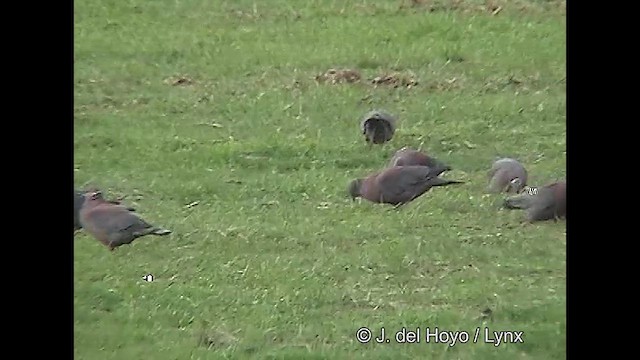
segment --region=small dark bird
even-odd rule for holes
[[[452,169],[441,162],[437,159],[421,152],[407,147],[404,147],[395,152],[389,163],[389,167],[398,166],[410,166],[414,165],[427,166],[434,168],[445,167],[447,172]]]
[[[80,224],[79,215],[80,210],[84,204],[85,200],[84,194],[88,192],[95,191],[100,191],[96,188],[92,188],[84,191],[80,191],[74,188],[74,231],[82,228],[82,225]],[[109,203],[120,206],[121,202],[117,200],[103,200]],[[135,211],[135,208],[129,207],[125,207],[130,211]]]
[[[151,225],[141,218],[135,213],[128,210],[126,206],[113,204],[105,200],[100,191],[95,191],[84,194],[85,201],[80,211],[80,222],[85,231],[89,233],[112,251],[117,247],[125,244],[129,244],[137,238],[151,234],[161,236],[171,234],[170,230],[165,229]]]
[[[520,193],[527,184],[528,174],[524,166],[516,160],[511,158],[503,158],[494,162],[488,173],[489,183],[487,190],[492,193],[499,193],[503,192],[510,193]]]
[[[524,193],[507,198],[504,202],[504,207],[508,209],[521,209],[526,210],[526,218],[528,222],[533,222],[549,220],[556,220],[560,218],[566,218],[566,181],[559,181],[547,185],[541,188],[531,188]]]
[[[370,147],[374,144],[382,144],[389,141],[393,137],[396,127],[396,118],[388,113],[378,110],[373,110],[366,114],[361,122],[361,131]]]
[[[431,187],[444,186],[452,184],[462,184],[462,181],[448,180],[440,178],[439,175],[448,169],[444,166],[431,168],[426,166],[395,166],[370,175],[365,178],[361,178],[351,181],[348,187],[348,191],[353,200],[358,197],[361,197],[375,203],[384,203],[393,205],[399,207],[415,199],[428,191]]]

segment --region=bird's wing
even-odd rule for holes
[[[556,205],[554,189],[550,188],[541,188],[536,196],[536,197],[534,206],[541,211],[547,212],[548,211],[554,211]]]
[[[97,226],[111,232],[140,231],[152,227],[152,226],[135,214],[119,206],[99,206],[90,213],[90,220],[96,223]]]
[[[378,177],[378,181],[382,195],[385,199],[406,198],[413,197],[428,182],[430,169],[427,167],[413,168],[415,167],[404,167],[396,171],[384,173]]]

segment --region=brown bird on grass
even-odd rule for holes
[[[433,187],[465,183],[461,181],[441,179],[439,175],[450,168],[446,166],[429,167],[425,166],[394,166],[370,175],[365,178],[361,178],[351,181],[348,187],[348,191],[353,200],[358,197],[361,197],[372,202],[390,204],[399,207],[415,199],[423,194]]]
[[[504,207],[508,209],[521,209],[526,210],[526,221],[533,222],[549,220],[556,220],[560,218],[566,218],[566,181],[557,181],[540,188],[531,188],[524,193],[507,198],[504,202]]]
[[[511,158],[503,158],[495,161],[488,173],[489,183],[487,190],[492,193],[499,193],[503,192],[510,193],[520,193],[527,184],[528,176],[527,170],[525,168],[519,161]]]
[[[410,166],[414,165],[427,166],[435,168],[437,167],[444,166],[448,168],[447,170],[450,170],[450,168],[435,158],[417,150],[412,149],[407,147],[403,147],[395,152],[391,159],[389,163],[389,167],[398,166]]]
[[[80,191],[74,188],[74,230],[78,230],[82,228],[82,225],[80,224],[79,213],[85,201],[84,194],[89,192],[96,191],[100,191],[96,188],[92,188],[84,191]],[[118,200],[106,200],[102,199],[106,202],[116,205],[121,205],[121,202]],[[130,211],[135,211],[135,208],[129,207],[125,207]]]
[[[361,122],[361,129],[362,133],[365,137],[365,141],[368,143],[370,148],[374,144],[382,144],[391,140],[395,132],[396,126],[396,118],[389,114],[380,110],[372,110],[366,114]]]
[[[129,211],[127,207],[110,203],[104,199],[100,191],[95,191],[84,194],[85,201],[80,211],[80,222],[83,228],[112,251],[117,247],[125,244],[129,244],[137,238],[148,235],[155,235],[162,236],[171,234],[170,230],[165,229],[151,225],[133,212]]]

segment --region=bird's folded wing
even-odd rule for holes
[[[385,199],[394,198],[400,196],[406,196],[413,195],[417,188],[421,187],[427,180],[426,175],[425,177],[426,172],[407,171],[410,169],[409,168],[405,168],[401,171],[385,174],[378,177],[379,186],[382,194]]]
[[[536,196],[535,203],[536,203],[536,207],[538,211],[551,211],[555,210],[556,202],[554,196],[555,195],[552,189],[546,188],[542,188]]]
[[[152,226],[134,214],[125,209],[112,207],[108,207],[97,209],[90,214],[90,218],[96,225],[109,231],[119,232],[128,231],[138,231]]]

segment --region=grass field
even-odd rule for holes
[[[565,176],[566,69],[564,1],[437,1],[235,0],[141,0],[107,1],[75,1],[75,93],[74,116],[75,186],[98,185],[111,197],[122,195],[149,221],[174,231],[169,237],[146,237],[112,252],[81,231],[74,238],[74,294],[75,356],[83,359],[563,359],[566,351],[566,235],[564,221],[522,226],[523,213],[498,209],[503,196],[485,194],[486,172],[497,155],[518,158],[529,168],[531,185],[541,185]],[[435,189],[402,209],[349,200],[345,189],[350,180],[382,168],[396,149],[404,146],[419,147],[455,168],[444,177],[467,181],[464,185]],[[392,142],[369,150],[358,128],[361,115],[377,107],[399,116],[399,127]],[[382,326],[390,337],[403,327],[422,329],[420,344],[358,343],[355,330],[365,325],[377,336]],[[476,327],[486,327],[491,331],[523,331],[523,342],[499,345],[472,341]],[[469,332],[469,342],[454,345],[425,343],[425,328]],[[359,69],[363,79],[354,83],[317,82],[315,77],[331,68]],[[371,79],[393,73],[418,82],[415,86],[372,85]],[[494,313],[483,321],[480,313],[488,307]],[[154,282],[141,279],[150,272]]]

